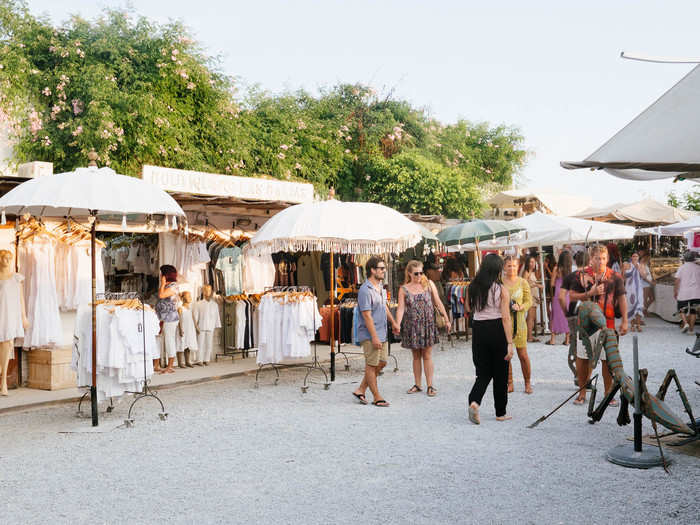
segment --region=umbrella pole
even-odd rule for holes
[[[330,317],[331,321],[330,330],[330,373],[331,381],[335,381],[335,355],[334,346],[335,340],[334,319],[334,307],[335,285],[334,253],[332,249],[330,252],[330,279],[331,283],[330,298]]]
[[[97,355],[96,316],[96,257],[95,253],[96,247],[96,227],[97,219],[96,214],[93,214],[94,219],[92,223],[91,232],[91,269],[92,305],[91,309],[92,321],[92,373],[91,396],[92,422],[92,426],[98,426],[98,414],[97,393],[96,389],[97,383],[96,365]]]
[[[542,293],[544,309],[542,315],[545,325],[545,334],[548,334],[550,332],[549,325],[549,321],[547,311],[547,299],[546,295],[545,272],[543,255],[542,246],[539,246],[540,257],[541,279],[542,287],[543,285]]]

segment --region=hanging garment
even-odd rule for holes
[[[159,322],[154,312],[128,309],[107,304],[99,304],[96,309],[97,323],[97,390],[98,402],[110,397],[118,397],[127,392],[136,392],[142,389],[143,381],[149,379],[153,373],[153,359],[160,357],[160,349],[156,339],[159,329]],[[78,312],[75,326],[73,352],[71,367],[77,374],[77,385],[82,387],[91,384],[92,364],[92,316],[90,308],[81,308]],[[144,378],[144,351],[146,369]]]
[[[22,319],[21,299],[22,285],[24,278],[21,274],[16,273],[7,279],[0,280],[0,342],[10,341],[16,338],[24,337],[24,331]]]
[[[199,331],[211,331],[222,326],[221,321],[218,303],[212,299],[208,300],[205,299],[195,302],[192,308],[193,318]]]
[[[275,277],[275,267],[271,255],[253,255],[249,249],[243,256],[242,272],[243,284],[243,291],[248,294],[260,294],[274,285]]]
[[[221,251],[215,267],[222,272],[224,279],[224,288],[226,296],[240,294],[243,288],[242,275],[242,266],[243,262],[241,249],[235,246],[225,248]]]
[[[60,318],[55,277],[55,241],[40,237],[35,237],[31,240],[22,244],[20,249],[21,269],[26,274],[25,291],[25,302],[29,326],[25,332],[24,347],[28,348],[59,344],[62,338],[62,327]]]

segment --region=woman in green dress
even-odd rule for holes
[[[532,304],[532,300],[529,283],[524,279],[518,276],[519,259],[513,256],[505,256],[503,283],[510,293],[511,305],[511,317],[514,333],[513,342],[517,352],[523,374],[525,386],[525,391],[528,395],[533,392],[531,384],[531,367],[529,357],[527,353],[527,330],[526,315]],[[508,392],[513,392],[512,363],[509,367],[508,384]]]

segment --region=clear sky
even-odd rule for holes
[[[48,14],[56,24],[76,13],[91,19],[105,7],[132,7],[139,13],[162,23],[174,18],[183,21],[211,55],[222,55],[224,71],[249,84],[257,84],[272,92],[303,87],[310,90],[340,82],[361,82],[394,92],[446,123],[462,118],[519,127],[531,155],[517,186],[591,195],[595,204],[633,201],[648,195],[663,201],[668,190],[686,191],[692,183],[673,184],[669,181],[642,182],[624,181],[600,172],[562,170],[559,160],[582,160],[686,74],[693,66],[643,63],[619,59],[620,51],[632,51],[655,56],[698,57],[697,22],[700,17],[700,2],[692,1],[590,0],[586,2],[543,1],[294,0],[131,0],[28,0],[34,14]]]

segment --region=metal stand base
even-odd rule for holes
[[[606,459],[611,462],[618,465],[630,468],[648,469],[654,467],[663,466],[664,462],[657,448],[647,447],[639,452],[634,451],[634,443],[626,443],[613,448],[606,454]],[[666,457],[666,465],[670,464],[671,460]]]

